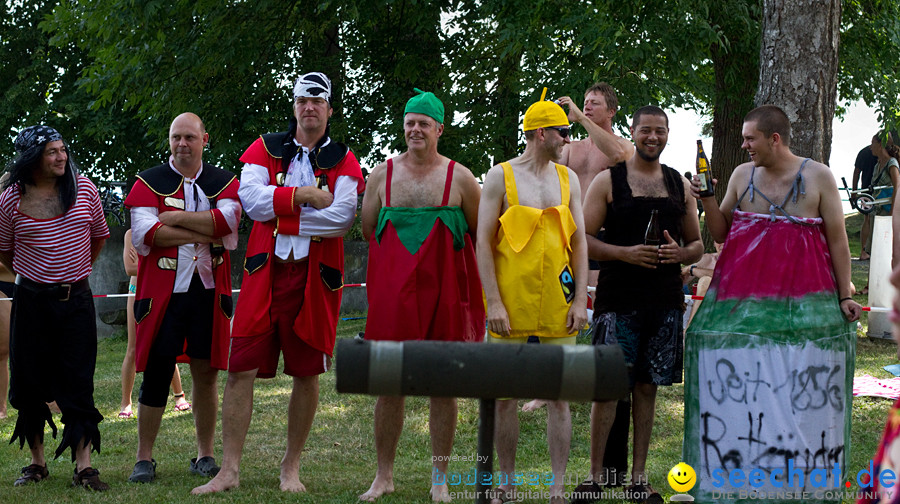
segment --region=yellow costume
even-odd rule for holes
[[[511,328],[510,337],[519,338],[528,336],[551,337],[567,337],[566,317],[574,292],[574,279],[571,267],[571,238],[577,229],[569,207],[569,186],[568,169],[562,165],[555,165],[561,188],[561,205],[542,209],[519,205],[513,169],[509,163],[502,163],[507,199],[510,207],[502,215],[493,249],[497,281],[502,301],[508,313]],[[491,332],[492,338],[502,337]]]

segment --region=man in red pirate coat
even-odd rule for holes
[[[293,389],[289,403],[287,448],[280,467],[280,489],[296,493],[306,489],[299,479],[300,455],[312,425],[318,402],[318,375],[327,371],[333,351],[343,282],[343,236],[354,221],[358,195],[365,187],[359,163],[348,147],[329,138],[328,120],[332,114],[330,81],[323,73],[313,72],[300,76],[294,88],[293,116],[289,131],[264,135],[258,139],[243,153],[240,198],[248,215],[254,220],[244,265],[244,275],[233,328],[228,378],[223,405],[223,466],[217,476],[207,484],[193,489],[194,494],[218,492],[239,486],[239,464],[251,416],[254,379],[275,377],[280,352],[284,354],[284,373],[293,377]]]
[[[190,463],[190,472],[210,477],[219,471],[214,456],[214,435],[218,408],[217,371],[227,369],[232,307],[229,251],[237,247],[237,230],[241,213],[237,177],[202,161],[202,152],[210,139],[201,119],[193,113],[184,113],[175,118],[169,129],[170,161],[142,172],[125,201],[132,218],[132,242],[140,256],[135,304],[136,336],[136,370],[144,374],[139,396],[137,461],[129,480],[142,483],[154,481],[156,464],[152,452],[168,397],[168,391],[177,360],[189,361],[193,381],[192,394],[198,453]]]

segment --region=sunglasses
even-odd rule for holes
[[[545,129],[552,129],[557,131],[563,139],[567,138],[569,136],[570,132],[570,127],[545,127]]]

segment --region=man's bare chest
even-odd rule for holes
[[[586,143],[578,143],[571,149],[568,161],[570,168],[577,173],[588,172],[598,173],[610,167],[611,163],[608,157],[588,139]]]
[[[666,188],[664,180],[661,176],[657,177],[650,177],[628,173],[627,182],[634,197],[663,198],[668,197],[668,192]]]
[[[516,190],[519,204],[526,206],[543,209],[560,205],[562,202],[561,190],[559,181],[554,170],[552,177],[538,177],[517,175],[516,182]]]
[[[40,193],[33,190],[23,194],[19,202],[18,211],[35,219],[48,219],[56,217],[63,213],[59,198],[56,193]]]
[[[412,176],[396,176],[391,180],[390,195],[390,206],[418,208],[436,206],[440,206],[442,202],[446,180],[446,172],[442,170],[435,170],[441,173],[430,173],[426,175]]]

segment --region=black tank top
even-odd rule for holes
[[[660,230],[666,230],[676,242],[681,243],[683,231],[683,218],[686,212],[683,175],[666,165],[662,165],[664,181],[668,197],[634,197],[628,184],[625,162],[610,168],[611,173],[613,202],[607,205],[604,241],[613,245],[630,246],[644,243],[644,236],[653,208],[659,211]],[[649,269],[619,261],[601,261],[594,310],[599,312],[632,310],[645,307],[670,309],[684,306],[679,264],[659,264],[656,269]]]

